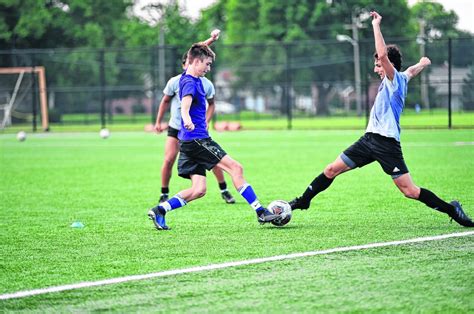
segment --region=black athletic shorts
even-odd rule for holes
[[[393,179],[397,178],[404,174],[409,172],[404,160],[400,144],[396,139],[382,136],[374,133],[366,133],[356,142],[344,151],[340,156],[344,163],[351,168],[362,167],[375,161],[379,163],[385,173],[391,175]]]
[[[174,128],[170,126],[168,126],[168,131],[167,135],[170,137],[174,137],[174,138],[178,139],[178,136],[179,130]]]
[[[178,161],[178,175],[184,178],[190,178],[190,175],[196,174],[204,176],[206,175],[206,170],[211,170],[227,153],[214,141],[210,138],[206,138],[204,139],[198,139],[190,141],[179,141],[180,149],[180,155]]]

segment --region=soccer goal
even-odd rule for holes
[[[46,89],[45,70],[43,66],[38,66],[34,67],[16,67],[0,68],[0,129],[4,129],[17,121],[26,122],[33,121],[35,126],[37,115],[36,108],[39,100],[41,115],[41,119],[42,129],[45,131],[49,130],[48,109],[47,102]]]

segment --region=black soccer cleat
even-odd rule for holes
[[[281,216],[279,215],[277,215],[264,208],[264,209],[258,212],[257,213],[257,219],[260,224],[263,224],[268,223],[281,218]]]
[[[296,197],[296,198],[288,202],[291,207],[292,210],[299,209],[303,210],[307,210],[309,208],[310,204],[311,203],[305,203],[303,202],[301,197]]]
[[[161,194],[161,195],[159,199],[159,204],[164,202],[168,200],[169,199],[169,195],[165,193]]]
[[[231,195],[229,191],[226,190],[226,191],[221,192],[221,196],[227,204],[234,204],[236,202],[232,195]]]
[[[450,213],[447,214],[451,217],[451,221],[454,220],[459,224],[465,227],[474,227],[474,223],[465,213],[462,208],[462,206],[458,201],[454,200],[449,203],[454,206],[454,212]]]

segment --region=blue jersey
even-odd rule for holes
[[[189,113],[192,121],[195,127],[193,131],[186,130],[183,122],[181,119],[181,128],[178,134],[179,140],[188,141],[198,139],[208,138],[209,134],[207,130],[206,117],[206,94],[201,79],[192,76],[185,73],[184,72],[179,81],[179,95],[181,102],[184,97],[189,95],[192,96],[192,101]]]
[[[395,70],[393,80],[391,81],[386,77],[382,80],[373,106],[370,113],[370,118],[367,127],[366,132],[376,133],[386,137],[394,138],[398,141],[400,141],[400,117],[404,107],[406,94],[407,94],[407,86],[409,79],[405,73],[400,73]]]
[[[172,77],[167,83],[163,91],[164,95],[167,95],[171,97],[171,104],[169,126],[177,130],[181,130],[181,103],[179,97],[179,81],[182,75],[183,74],[179,74],[179,75]],[[209,99],[213,98],[215,93],[215,88],[211,81],[204,77],[200,77],[206,93],[206,98]]]

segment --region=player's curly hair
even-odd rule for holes
[[[190,64],[191,63],[193,62],[195,58],[200,58],[200,60],[204,60],[204,58],[211,57],[214,62],[216,56],[214,52],[206,45],[202,43],[196,43],[191,46],[187,53],[187,57]]]
[[[386,46],[388,59],[393,64],[395,69],[400,72],[402,65],[402,54],[398,46],[393,44]],[[374,58],[378,60],[378,55],[376,51],[374,54]]]

